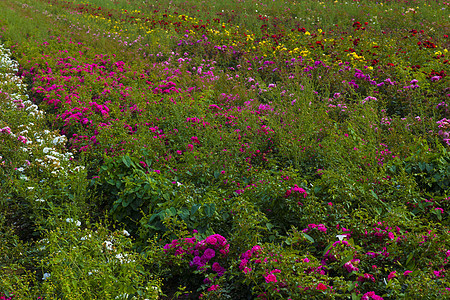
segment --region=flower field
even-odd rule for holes
[[[445,1],[241,0],[208,1],[66,0],[2,0],[0,8],[0,299],[417,299],[450,299],[450,3]]]

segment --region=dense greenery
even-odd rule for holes
[[[449,263],[450,257],[450,122],[449,3],[443,1],[311,1],[227,0],[223,1],[47,0],[5,0],[0,2],[0,235],[0,299],[401,299],[450,299]]]

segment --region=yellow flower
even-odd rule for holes
[[[305,35],[309,35],[311,34],[307,31],[306,30]]]

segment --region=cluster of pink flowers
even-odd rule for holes
[[[385,226],[384,229],[377,227],[383,225],[383,224],[384,223],[380,222],[376,225],[374,225],[373,230],[372,232],[368,232],[366,229],[364,234],[366,237],[371,236],[377,237],[380,240],[386,238],[389,240],[393,240],[395,239],[394,228],[393,228],[389,226]],[[395,231],[398,235],[401,233],[401,229],[397,226],[395,227]],[[400,236],[398,239],[397,237],[397,242],[398,242],[403,239]]]
[[[265,276],[264,276],[266,283],[273,282],[275,283],[279,281],[277,279],[275,273],[281,273],[281,271],[277,269],[275,269],[271,271]]]
[[[175,256],[182,256],[187,253],[193,254],[193,249],[196,243],[196,239],[197,238],[194,237],[190,238],[184,238],[180,243],[180,241],[176,239],[174,241],[173,239],[171,243],[165,245],[163,249],[165,253],[173,252]]]
[[[246,274],[252,271],[252,269],[248,267],[248,264],[251,258],[258,258],[253,262],[257,263],[261,263],[261,259],[258,259],[262,248],[258,245],[255,245],[249,250],[241,254],[241,259],[240,263],[239,268],[242,271]]]
[[[447,144],[448,145],[450,145],[450,120],[446,118],[444,118],[436,122],[439,124],[438,128],[440,129],[438,133],[438,135],[442,137],[443,138],[443,142]]]
[[[313,229],[316,229],[321,232],[326,233],[327,231],[327,229],[325,225],[323,224],[308,224],[308,228],[307,228],[301,231],[305,233],[306,233]]]
[[[2,128],[0,129],[0,133],[5,133],[9,135],[12,134],[11,128],[7,127]]]
[[[348,272],[359,271],[359,268],[357,267],[360,261],[359,259],[352,259],[344,264],[344,267]]]
[[[285,196],[286,198],[290,196],[294,193],[297,193],[304,196],[302,197],[305,198],[307,197],[307,192],[302,188],[298,187],[297,183],[296,185],[295,183],[294,186],[286,191]]]
[[[358,282],[363,282],[368,281],[375,282],[375,279],[373,275],[368,273],[366,273],[362,276],[359,276],[357,279]]]
[[[286,198],[290,197],[291,195],[297,197],[295,198],[300,198],[300,196],[304,196],[302,197],[305,198],[307,197],[307,192],[302,188],[298,187],[297,183],[296,185],[295,183],[294,186],[287,190],[284,196]],[[302,204],[299,200],[298,205],[302,205]]]
[[[365,293],[361,298],[361,300],[367,300],[371,299],[378,300],[382,300],[384,299],[380,296],[376,295],[374,291],[372,291]]]
[[[225,257],[229,252],[229,245],[224,237],[218,234],[210,235],[205,239],[197,242],[196,237],[188,238],[184,238],[182,241],[174,240],[170,243],[164,246],[164,252],[167,253],[171,252],[176,256],[184,256],[188,254],[193,257],[188,264],[192,267],[194,267],[198,270],[203,271],[207,271],[207,264],[211,263],[211,260],[216,257]],[[211,270],[215,272],[218,276],[222,276],[227,270],[216,261],[212,263]]]

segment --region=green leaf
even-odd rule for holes
[[[133,202],[134,198],[135,197],[131,194],[129,194],[126,198],[126,200],[122,202],[122,206],[125,207],[126,207],[131,203]]]
[[[152,160],[150,159],[146,159],[145,161],[148,166],[151,166],[152,162]]]
[[[189,217],[189,210],[186,208],[182,208],[178,213],[178,214],[182,220],[187,221]]]
[[[316,241],[312,238],[312,237],[305,233],[302,233],[305,238],[313,243]]]
[[[440,220],[438,221],[442,221],[442,215],[440,210],[436,209],[435,210],[435,214],[436,214],[438,219]]]
[[[435,180],[435,182],[439,182],[441,178],[441,175],[438,173],[437,173],[433,175],[433,177]]]
[[[324,256],[327,251],[333,246],[334,242],[331,242],[324,250],[322,256]]]
[[[211,212],[210,211],[210,207],[207,203],[204,207],[204,210],[207,217],[210,217]]]
[[[170,214],[168,215],[173,216],[177,215],[177,211],[175,207],[172,207],[168,210],[170,210]]]
[[[350,283],[350,284],[348,288],[349,293],[351,291],[355,288],[356,283],[354,282]]]
[[[122,157],[122,160],[124,164],[128,167],[130,167],[132,163],[131,158],[127,155],[126,155]]]
[[[132,201],[130,205],[134,211],[138,211],[140,206],[142,205],[143,201],[143,199],[142,198],[139,198],[135,199],[135,201]]]
[[[158,214],[154,214],[150,217],[149,222],[149,223],[156,219],[157,217],[161,217],[160,216],[159,212]]]
[[[426,166],[425,167],[425,163],[421,162],[420,161],[418,165],[419,165],[420,172],[421,170],[423,172],[424,171]]]
[[[192,217],[195,213],[201,206],[201,204],[194,204],[191,208],[191,214],[190,212],[191,216],[191,220],[192,218]]]
[[[372,190],[370,190],[371,193],[374,198],[378,200],[379,199],[377,194]]]
[[[408,265],[411,260],[414,256],[414,252],[411,252],[408,256],[408,257],[406,261],[405,265]]]

